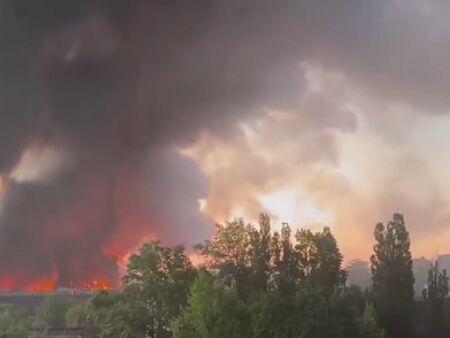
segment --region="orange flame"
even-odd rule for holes
[[[56,269],[50,277],[40,278],[24,284],[21,280],[20,276],[9,276],[0,279],[0,291],[9,292],[15,291],[38,292],[48,292],[55,291],[59,285],[57,285],[58,275]],[[82,290],[85,291],[108,290],[113,289],[113,284],[107,279],[99,276],[91,280],[80,285],[72,285],[72,291]]]
[[[17,284],[15,280],[12,278],[4,278],[0,280],[0,290],[5,291],[13,291]]]
[[[32,282],[24,288],[25,291],[30,292],[48,292],[52,291],[56,289],[56,282],[53,280],[44,280],[40,281]]]
[[[93,281],[86,284],[86,289],[91,290],[107,290],[112,289],[112,286],[108,280],[99,278],[94,280]]]
[[[28,292],[47,292],[55,290],[57,286],[58,273],[57,273],[56,269],[53,269],[51,276],[38,279],[27,284],[23,289],[24,290]]]

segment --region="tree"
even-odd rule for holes
[[[88,315],[88,309],[87,311],[88,304],[84,302],[79,302],[81,303],[76,303],[69,308],[66,313],[65,316],[66,325],[70,327],[75,327],[87,325]]]
[[[47,296],[42,302],[39,307],[38,312],[38,318],[44,322],[46,326],[53,327],[64,326],[66,321],[66,313],[70,307],[74,304],[74,300],[70,297],[60,294],[52,293]]]
[[[431,326],[435,337],[439,336],[442,331],[443,318],[445,301],[449,292],[449,278],[446,270],[439,271],[438,260],[436,260],[428,272],[428,278],[427,283],[423,291],[423,297],[429,306],[431,318]]]
[[[157,241],[142,245],[137,254],[130,256],[127,272],[123,279],[124,293],[124,299],[119,301],[115,311],[123,314],[131,320],[134,328],[145,337],[158,338],[170,337],[170,321],[177,316],[186,305],[190,286],[194,279],[196,273],[184,251],[184,247],[180,246],[172,248],[162,246]],[[117,313],[113,313],[113,319],[117,317]]]
[[[253,338],[327,338],[331,337],[338,338],[352,338],[357,337],[358,333],[352,314],[338,295],[331,294],[323,289],[308,285],[303,285],[296,296],[284,295],[278,292],[272,292],[259,300],[252,308],[251,312],[253,316],[252,325]]]
[[[281,238],[278,234],[274,235],[274,239],[272,241],[273,251],[274,253],[278,251],[274,260],[274,267],[276,279],[276,289],[280,291],[282,294],[286,295],[295,293],[296,287],[303,276],[302,272],[299,268],[298,256],[293,247],[291,236],[291,230],[288,224],[283,224],[281,231]]]
[[[84,310],[86,312],[83,314],[81,309],[73,307],[67,312],[66,319],[69,326],[76,322],[85,322],[87,327],[94,331],[98,331],[96,337],[103,338],[112,338],[116,337],[123,338],[142,338],[146,336],[142,328],[143,316],[146,311],[139,311],[137,304],[123,294],[116,293],[112,293],[106,290],[102,290],[86,303]]]
[[[384,334],[383,330],[379,327],[376,312],[374,307],[372,303],[368,302],[365,307],[365,309],[362,317],[358,319],[358,323],[359,333],[361,338],[383,338]]]
[[[361,317],[363,314],[366,307],[366,304],[370,301],[369,296],[366,291],[363,291],[359,286],[351,285],[344,288],[341,294],[342,299],[345,303],[347,307],[352,313],[355,318]]]
[[[243,299],[247,298],[252,292],[253,273],[252,268],[253,263],[255,263],[254,258],[255,230],[252,225],[244,223],[243,219],[237,219],[224,225],[216,224],[216,231],[212,239],[208,240],[202,245],[197,246],[210,263],[210,268],[217,271],[218,276],[226,285],[235,287],[239,296]],[[265,259],[261,254],[259,263],[265,264]],[[260,268],[265,269],[262,265]]]
[[[414,302],[414,292],[413,288],[414,280],[410,247],[410,239],[402,214],[394,214],[393,219],[385,226],[381,223],[377,224],[374,232],[376,243],[374,246],[374,253],[371,257],[371,263],[373,290],[375,304],[381,324],[389,338],[407,338],[411,337],[412,324],[412,314]]]
[[[192,287],[189,305],[183,313],[172,323],[173,333],[173,338],[246,338],[250,337],[250,319],[244,304],[239,298],[235,290],[215,280],[207,272],[201,272]]]
[[[372,298],[381,323],[389,328],[390,337],[401,338],[410,336],[396,335],[405,325],[404,307],[409,295],[403,288],[411,290],[413,282],[409,249],[409,238],[402,219],[397,216],[386,227],[378,225],[375,233],[377,242],[372,260],[373,290],[371,294],[363,293],[359,287],[345,287],[346,273],[342,268],[342,257],[334,237],[328,227],[319,232],[298,230],[293,244],[290,226],[284,223],[280,233],[271,233],[269,217],[261,215],[258,229],[240,219],[217,227],[217,233],[200,247],[208,263],[199,273],[193,268],[185,254],[183,247],[165,247],[155,241],[142,246],[136,255],[131,256],[121,292],[102,291],[84,305],[74,305],[66,314],[67,324],[76,325],[82,323],[100,328],[96,335],[100,338],[248,338],[381,338],[384,332],[378,325],[377,316],[371,302]],[[387,315],[393,315],[398,327],[393,325]]]
[[[89,302],[87,309],[88,323],[100,327],[99,338],[142,338],[164,338],[171,337],[170,323],[187,305],[189,289],[195,277],[196,273],[184,251],[184,247],[180,246],[172,247],[164,247],[158,242],[151,242],[143,245],[136,254],[130,257],[126,273],[123,279],[123,291],[119,293],[110,293],[106,291],[101,292]]]
[[[301,326],[301,321],[303,318],[297,316],[297,306],[295,297],[287,296],[275,291],[263,296],[253,304],[251,308],[252,318],[252,338],[287,338],[302,337]]]
[[[101,327],[99,334],[99,338],[147,338],[146,332],[145,321],[147,319],[146,310],[142,305],[142,303],[136,304],[124,298],[121,298],[110,307],[106,313],[106,317]],[[158,332],[159,336],[169,337],[170,335],[164,331],[163,333]]]
[[[254,291],[265,292],[268,290],[271,270],[271,228],[269,215],[261,214],[259,220],[259,231],[250,231],[251,236],[252,254],[252,270],[253,276],[252,283]]]
[[[28,338],[30,334],[30,321],[27,317],[25,313],[19,310],[12,305],[6,304],[0,304],[0,338]]]
[[[308,338],[326,338],[330,337],[339,338],[351,338],[357,336],[357,330],[351,310],[346,305],[339,294],[330,294],[328,290],[321,287],[314,286],[312,287],[304,287],[297,293],[297,305],[300,310],[297,314],[299,318],[303,318],[303,337]]]
[[[346,272],[342,268],[342,263],[343,257],[338,248],[336,240],[332,234],[330,228],[325,227],[322,232],[313,233],[309,230],[302,229],[297,231],[296,236],[296,244],[295,248],[299,259],[299,263],[303,274],[308,280],[312,284],[329,290],[336,291],[340,289],[345,285],[346,277]]]
[[[101,290],[92,298],[87,302],[85,310],[86,312],[86,320],[89,325],[96,326],[100,328],[100,330],[105,327],[108,321],[109,315],[112,308],[124,298],[123,294],[113,293],[107,290]],[[66,318],[67,321],[67,315]]]

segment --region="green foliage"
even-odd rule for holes
[[[67,326],[71,327],[75,327],[87,325],[88,317],[88,304],[83,302],[79,302],[81,303],[76,303],[70,307],[67,311],[65,315],[65,321]]]
[[[352,313],[353,317],[357,318],[363,315],[367,302],[370,301],[370,296],[358,286],[352,285],[346,287],[341,294],[342,299],[345,303],[348,308]]]
[[[97,327],[99,338],[109,338],[118,337],[122,338],[143,337],[145,336],[140,324],[140,317],[144,312],[137,311],[137,307],[132,306],[133,303],[122,294],[112,293],[105,290],[95,295],[85,306],[84,313],[85,317],[83,319],[83,313],[79,313],[82,321],[86,321],[87,327]],[[74,315],[76,317],[78,309]]]
[[[146,330],[147,328],[145,324],[146,316],[146,309],[142,307],[142,304],[134,304],[125,299],[120,299],[111,306],[106,314],[105,320],[101,328],[99,338],[146,338]],[[163,337],[162,333],[158,333],[160,337]],[[158,337],[155,335],[151,337]],[[169,337],[168,333],[166,336]]]
[[[170,321],[178,315],[186,305],[190,286],[195,277],[196,272],[184,252],[184,248],[180,246],[172,248],[162,246],[157,242],[152,242],[143,245],[137,254],[130,257],[127,272],[123,280],[123,293],[119,295],[113,295],[106,293],[101,294],[91,302],[92,314],[97,325],[101,328],[100,337],[107,338],[111,337],[132,338],[146,337],[157,338],[171,337]]]
[[[42,321],[46,326],[53,327],[60,326],[64,326],[66,321],[66,313],[70,307],[74,304],[74,300],[66,296],[54,293],[47,296],[40,305],[38,311],[38,319]]]
[[[346,277],[346,273],[342,268],[342,255],[339,250],[336,240],[332,234],[330,228],[325,227],[322,232],[313,233],[309,230],[299,230],[296,234],[296,244],[295,248],[299,258],[299,263],[305,277],[309,277],[309,281],[315,285],[329,290],[338,291],[345,285]]]
[[[108,317],[111,310],[123,297],[123,295],[110,292],[106,290],[102,290],[95,295],[86,305],[85,312],[86,310],[86,319],[89,325],[94,325],[102,328],[107,322]]]
[[[295,236],[296,246],[292,244],[291,229],[286,223],[282,226],[281,233],[271,233],[270,221],[267,215],[260,215],[259,230],[239,219],[224,225],[217,225],[215,234],[212,239],[207,241],[200,248],[202,253],[211,263],[211,268],[218,272],[217,276],[229,286],[235,287],[241,299],[246,300],[252,295],[278,289],[282,294],[294,294],[297,288],[305,281],[333,292],[339,291],[345,284],[346,274],[342,267],[342,257],[336,241],[329,228],[325,228],[322,232],[314,233],[308,230],[299,230]]]
[[[339,251],[336,241],[329,228],[317,233],[306,230],[297,231],[294,246],[290,227],[284,223],[280,233],[271,233],[269,217],[261,215],[258,230],[238,219],[224,226],[218,225],[216,234],[201,247],[203,253],[211,263],[211,270],[218,280],[223,281],[232,291],[234,287],[240,299],[252,315],[251,322],[252,334],[244,337],[267,338],[277,338],[302,337],[306,338],[337,337],[349,338],[357,336],[357,330],[352,312],[340,295],[345,283],[345,273],[342,269],[342,256]],[[190,307],[188,312],[174,324],[178,338],[201,337],[217,337],[209,331],[201,330],[203,324],[218,330],[217,334],[227,332],[230,337],[239,335],[222,323],[205,316],[195,316],[194,304],[208,304],[206,295],[214,300],[212,293],[214,283],[209,278],[209,288],[203,285],[206,290],[211,290],[211,295],[205,292],[203,301],[196,300]],[[202,314],[220,313],[218,309],[204,306]],[[231,323],[240,323],[233,319]]]
[[[29,318],[27,318],[26,314],[13,306],[8,304],[0,304],[0,338],[29,338],[29,331],[31,322]]]
[[[293,247],[290,228],[287,224],[283,224],[281,231],[281,235],[275,233],[272,239],[273,252],[278,251],[273,259],[274,264],[273,268],[274,274],[274,289],[279,290],[282,294],[286,295],[295,293],[296,288],[301,280],[304,278],[304,271],[301,270],[298,259],[299,256]]]
[[[297,303],[300,309],[299,316],[304,318],[303,331],[304,329],[303,337],[307,338],[324,338],[328,337],[345,338],[355,337],[357,332],[354,321],[351,315],[351,311],[347,308],[339,295],[333,294],[331,295],[321,289],[314,288],[310,289],[306,288],[299,292],[297,299]]]
[[[250,225],[246,225],[241,218],[232,222],[228,222],[224,225],[216,225],[216,232],[212,239],[205,241],[204,245],[200,245],[199,248],[204,256],[206,256],[211,263],[211,268],[218,271],[218,277],[229,286],[235,286],[238,293],[241,298],[247,297],[251,292],[252,271],[251,267],[254,262],[253,257],[255,238],[255,229]]]
[[[282,295],[278,292],[270,292],[269,294],[265,295],[255,302],[251,307],[252,319],[252,333],[254,338],[282,338],[301,337],[300,333],[301,329],[296,306],[295,298]]]
[[[253,306],[252,310],[253,316],[253,338],[318,338],[337,337],[348,338],[357,337],[357,330],[351,313],[339,297],[328,293],[313,287],[305,287],[294,297],[288,296],[284,296],[277,292],[271,293],[263,298]]]
[[[430,309],[431,325],[436,335],[442,331],[443,317],[445,301],[449,293],[449,278],[446,270],[439,271],[438,260],[433,265],[428,272],[428,278],[426,286],[424,289],[422,294]]]
[[[290,226],[284,224],[279,232],[272,232],[269,217],[261,214],[258,229],[240,219],[217,227],[216,234],[199,247],[208,264],[200,273],[192,266],[182,247],[166,247],[157,242],[145,243],[136,254],[130,257],[127,271],[123,279],[123,289],[119,292],[101,291],[85,303],[76,303],[70,298],[55,294],[47,297],[38,310],[35,325],[41,322],[44,326],[85,326],[99,338],[332,338],[384,338],[384,331],[389,338],[410,338],[413,297],[413,279],[409,236],[401,215],[396,214],[388,225],[378,224],[375,230],[376,244],[371,258],[373,290],[365,292],[354,286],[346,287],[346,273],[342,268],[342,258],[336,240],[328,227],[319,232],[301,229],[293,236]],[[443,303],[449,291],[449,280],[445,271],[440,272],[436,264],[429,274],[428,284],[424,297],[437,317],[441,318]],[[11,307],[0,307],[0,338],[28,338],[31,320]]]
[[[398,214],[394,214],[393,219],[386,226],[381,223],[376,225],[375,234],[376,243],[374,247],[374,254],[371,258],[371,262],[373,289],[375,303],[379,316],[381,325],[385,328],[388,337],[397,338],[407,338],[411,337],[413,303],[414,293],[413,285],[414,281],[410,248],[410,238],[402,215]]]
[[[173,322],[173,338],[248,338],[250,333],[249,318],[246,308],[237,295],[234,289],[228,287],[219,282],[215,281],[211,276],[204,272],[201,272],[192,287],[189,305],[182,315]]]
[[[252,247],[252,263],[251,261],[252,269],[252,287],[254,291],[264,292],[268,290],[269,284],[271,257],[271,230],[270,219],[267,215],[261,214],[259,222],[260,231],[251,231],[252,239],[251,243]]]
[[[362,338],[383,338],[384,334],[383,330],[379,327],[376,313],[375,308],[369,301],[366,305],[363,316],[358,320],[358,325],[360,336]]]

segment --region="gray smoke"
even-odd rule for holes
[[[191,161],[178,155],[174,148],[192,142],[203,129],[223,135],[234,134],[234,123],[257,116],[265,107],[286,108],[295,106],[304,87],[304,81],[299,62],[311,60],[344,70],[364,87],[387,100],[413,103],[417,108],[441,111],[447,107],[448,67],[444,67],[448,48],[442,46],[448,35],[431,39],[411,23],[416,16],[422,18],[420,10],[407,12],[402,1],[366,1],[212,0],[175,1],[113,0],[11,0],[0,2],[0,175],[10,176],[2,202],[0,217],[0,275],[20,276],[20,288],[38,276],[48,275],[55,268],[58,272],[60,286],[93,279],[99,271],[111,281],[115,278],[115,263],[108,255],[114,251],[122,254],[137,245],[144,236],[151,235],[169,243],[194,243],[210,233],[210,221],[199,214],[197,200],[208,193],[207,181]],[[21,180],[12,174],[31,145],[35,150],[58,147],[68,163],[52,173],[47,180]],[[350,116],[351,125],[342,129],[354,130],[354,119]],[[406,40],[406,49],[399,46]]]

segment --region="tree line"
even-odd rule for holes
[[[363,290],[347,283],[347,273],[343,268],[343,257],[329,227],[317,232],[304,229],[294,231],[285,223],[279,232],[271,230],[270,218],[262,213],[257,226],[238,219],[216,227],[216,231],[212,238],[197,246],[196,250],[203,258],[204,263],[197,267],[192,264],[183,246],[167,247],[158,242],[146,243],[130,258],[121,291],[102,291],[87,301],[71,304],[63,303],[56,298],[47,302],[42,321],[48,325],[62,324],[91,328],[92,337],[105,338],[348,338],[374,338],[449,337],[445,323],[449,280],[446,270],[440,270],[437,263],[430,267],[428,281],[423,290],[423,301],[419,305],[414,300],[414,281],[409,235],[402,215],[396,213],[387,224],[377,224],[374,232],[375,244],[371,262],[372,282],[370,288]],[[15,315],[11,307],[0,308],[0,337],[19,338],[29,336],[13,335],[18,326],[23,329],[30,326],[9,323],[7,319]],[[426,324],[424,329],[415,326],[418,306],[427,309],[421,318]],[[58,318],[49,323],[52,305]]]

